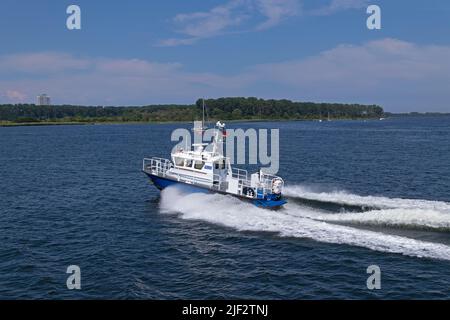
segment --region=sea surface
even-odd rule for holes
[[[168,157],[175,143],[170,141],[171,132],[178,127],[190,128],[191,124],[52,126],[0,128],[0,299],[7,299],[278,299],[450,299],[450,117],[394,118],[381,121],[315,121],[229,123],[229,128],[280,129],[280,175],[285,179],[288,204],[280,211],[263,210],[228,196],[209,194],[187,194],[177,188],[171,188],[160,193],[141,172],[142,158],[150,156]],[[66,285],[68,265],[78,265],[81,270],[81,290],[68,290]],[[366,284],[369,265],[378,265],[381,271],[381,290],[369,290]]]

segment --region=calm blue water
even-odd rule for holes
[[[142,158],[146,156],[168,156],[172,147],[170,132],[181,125],[119,125],[28,127],[0,128],[0,299],[39,298],[49,299],[76,298],[186,299],[219,298],[299,299],[346,298],[450,298],[450,117],[437,118],[391,119],[380,121],[290,122],[233,124],[229,127],[280,128],[281,144],[281,166],[279,174],[285,178],[289,203],[284,210],[275,212],[263,210],[220,195],[185,195],[176,190],[167,190],[161,196],[140,171]],[[382,290],[370,291],[366,288],[366,268],[374,263],[382,269]],[[73,264],[81,266],[82,289],[78,291],[66,289],[66,267]]]

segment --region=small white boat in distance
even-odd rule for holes
[[[188,185],[195,189],[215,193],[231,195],[250,202],[259,207],[275,209],[279,208],[287,202],[282,196],[284,183],[283,179],[277,176],[264,173],[262,170],[249,175],[247,170],[232,168],[229,158],[224,156],[219,150],[219,144],[222,144],[225,133],[225,125],[219,121],[216,125],[211,151],[204,150],[208,144],[192,144],[190,150],[179,149],[171,154],[171,160],[157,157],[143,159],[143,171],[151,180],[156,187],[161,190],[171,185],[180,184]]]

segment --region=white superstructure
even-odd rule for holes
[[[257,205],[272,207],[284,205],[285,201],[281,199],[281,195],[284,183],[280,177],[264,173],[262,170],[249,176],[248,171],[231,167],[230,159],[221,153],[225,130],[225,125],[217,121],[212,146],[212,150],[206,150],[207,144],[193,144],[190,150],[178,149],[171,154],[171,160],[159,158],[154,158],[144,159],[143,164],[143,171],[148,174],[155,184],[161,189],[175,182],[183,183],[222,193],[229,194],[257,201]]]

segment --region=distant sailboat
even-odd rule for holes
[[[330,114],[330,112],[328,112],[328,114],[327,121],[331,121]]]

